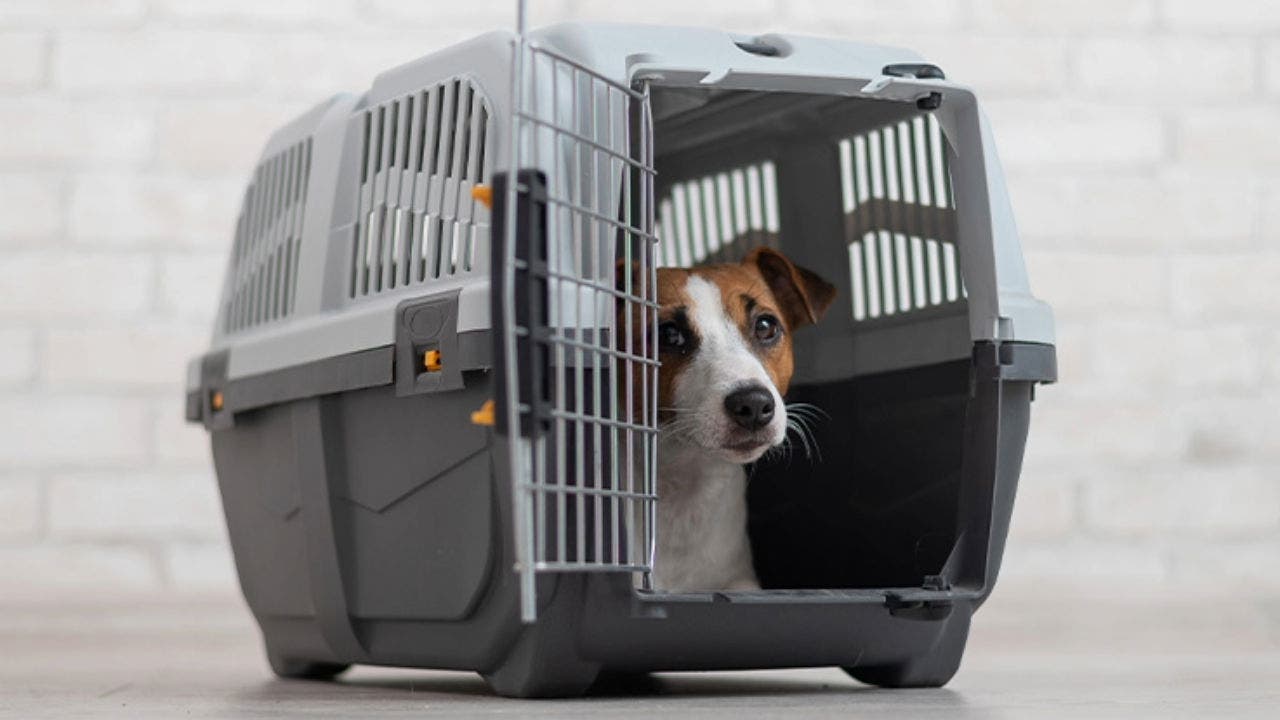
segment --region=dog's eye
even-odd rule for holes
[[[669,321],[660,324],[658,328],[658,334],[660,346],[665,349],[675,350],[677,351],[682,350],[686,343],[686,335],[677,323]]]
[[[755,320],[753,330],[755,338],[759,341],[765,343],[769,343],[777,339],[780,333],[780,325],[778,319],[774,316],[765,314],[760,316]]]

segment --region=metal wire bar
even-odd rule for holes
[[[657,434],[659,429],[642,424],[619,420],[613,420],[606,417],[557,409],[553,409],[547,412],[553,417],[562,418],[569,420],[588,421],[597,426],[611,426],[626,429],[631,429],[650,434]]]
[[[549,204],[560,207],[567,208],[572,211],[586,216],[590,219],[605,223],[625,232],[629,232],[647,239],[655,241],[659,238],[652,232],[630,226],[594,210],[577,205],[569,201],[553,197],[547,199]]]
[[[535,570],[539,571],[562,572],[617,572],[621,571],[648,572],[650,567],[646,565],[620,563],[612,564],[603,564],[586,561],[579,562],[565,561],[541,561],[535,564]]]
[[[560,126],[553,120],[546,120],[526,113],[518,112],[514,114],[520,119],[525,120],[547,129],[556,134],[564,136],[605,154],[614,159],[624,163],[642,172],[656,174],[655,170],[590,138],[574,131]]]
[[[543,55],[589,75],[593,80],[625,93],[633,99],[641,100],[647,104],[649,100],[645,92],[636,90],[602,75],[582,64],[544,46],[531,43],[527,46],[532,54]]]

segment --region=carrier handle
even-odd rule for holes
[[[516,388],[508,388],[506,370],[494,373],[496,406],[494,430],[499,435],[507,436],[507,401],[513,400],[526,409],[519,414],[519,434],[530,438],[545,431],[551,408],[549,376],[550,353],[549,342],[547,203],[548,195],[545,174],[536,170],[518,170],[516,188],[510,189],[508,173],[498,172],[492,176],[491,277],[491,311],[495,368],[508,361],[507,344],[515,343]],[[507,257],[506,244],[509,239],[514,242],[513,318],[506,317],[505,278]],[[507,233],[507,204],[513,196],[516,200],[514,232]]]

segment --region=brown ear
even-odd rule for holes
[[[766,281],[782,308],[788,327],[793,329],[808,324],[816,323],[830,306],[836,294],[836,288],[811,271],[795,265],[781,253],[768,247],[761,247],[752,251],[744,260],[744,264],[755,265]]]

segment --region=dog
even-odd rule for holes
[[[784,400],[794,369],[791,333],[819,321],[836,296],[836,288],[811,271],[797,266],[777,250],[765,247],[752,251],[741,262],[657,270],[658,324],[656,342],[659,357],[658,390],[657,543],[652,575],[654,589],[670,591],[742,590],[759,589],[747,534],[746,467],[784,442],[789,424]]]

